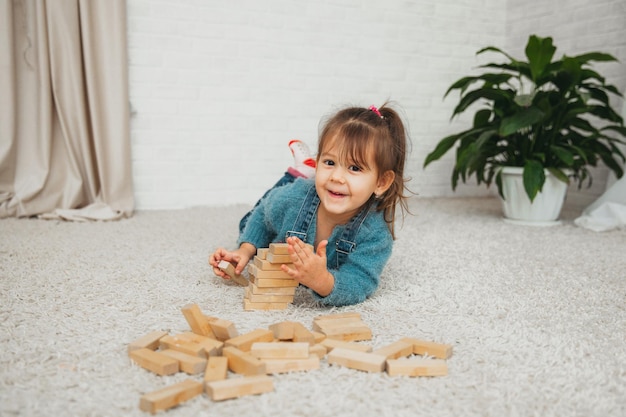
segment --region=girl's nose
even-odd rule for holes
[[[338,183],[342,184],[345,182],[345,178],[344,173],[342,168],[338,166],[335,166],[331,173],[330,180],[334,182],[338,182]]]

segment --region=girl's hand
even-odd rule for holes
[[[209,256],[209,263],[212,267],[214,274],[225,279],[230,279],[230,277],[218,267],[220,261],[224,260],[234,265],[236,274],[241,274],[251,258],[253,257],[256,252],[256,248],[252,245],[247,243],[243,243],[240,248],[234,251],[229,251],[223,248],[219,248]]]
[[[327,268],[326,248],[328,244],[327,239],[318,244],[317,252],[314,252],[312,248],[297,237],[287,237],[288,250],[292,260],[293,268],[284,265],[280,268],[301,284],[311,289],[323,297],[329,295],[334,287],[334,278]]]

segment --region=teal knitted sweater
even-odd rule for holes
[[[312,291],[313,296],[324,305],[337,306],[351,305],[362,302],[378,288],[380,275],[392,252],[393,240],[382,212],[371,210],[365,218],[354,240],[356,247],[339,265],[327,265],[329,271],[334,277],[335,281],[333,290],[328,296],[322,297]],[[270,243],[284,242],[286,233],[293,229],[295,221],[310,188],[315,186],[313,180],[298,179],[294,182],[271,190],[253,211],[238,239],[238,245],[246,241],[258,248],[268,247]],[[346,226],[340,225],[334,228],[327,247],[327,259],[335,258],[336,242]],[[314,244],[316,231],[316,222],[312,221],[307,232],[306,243]]]

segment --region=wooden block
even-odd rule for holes
[[[334,364],[347,367],[353,369],[369,372],[382,372],[385,368],[386,358],[382,356],[350,349],[340,348],[335,348],[327,354],[327,360],[329,364]]]
[[[250,354],[234,347],[225,347],[223,350],[223,355],[228,358],[228,368],[233,372],[245,375],[258,375],[266,373],[266,368],[264,363]]]
[[[220,401],[250,395],[254,395],[272,391],[274,390],[273,382],[272,378],[266,375],[259,375],[255,376],[251,376],[232,378],[225,380],[206,382],[206,394],[214,401]]]
[[[264,288],[260,288],[251,281],[247,288],[252,294],[267,295],[295,295],[296,287],[284,287],[274,288],[270,287]]]
[[[253,275],[257,278],[281,279],[293,279],[288,273],[281,270],[263,270],[259,269],[256,265],[249,265],[248,270],[249,274]]]
[[[410,358],[405,358],[401,359],[391,359],[387,360],[387,373],[391,376],[403,375],[412,377],[421,376],[444,376],[448,374],[448,369],[446,361],[442,359]]]
[[[183,306],[181,310],[192,331],[193,332],[203,336],[214,337],[214,335],[209,324],[209,318],[203,314],[201,310],[197,304],[188,304]]]
[[[244,298],[244,310],[248,311],[255,310],[282,310],[287,309],[290,303],[283,303],[261,302],[253,302],[246,298]]]
[[[131,342],[128,346],[128,352],[139,349],[146,348],[152,350],[156,350],[159,346],[159,340],[163,337],[167,335],[168,333],[164,331],[153,331]]]
[[[159,375],[169,375],[177,373],[179,370],[179,362],[176,360],[170,357],[146,348],[141,348],[129,352],[129,356],[131,360],[141,367]]]
[[[229,262],[223,260],[218,263],[218,268],[227,274],[233,281],[239,285],[244,286],[248,285],[248,280],[242,275],[236,274],[234,265]]]
[[[294,322],[290,321],[284,321],[282,322],[276,323],[269,326],[269,330],[273,331],[274,338],[278,340],[292,340],[294,333]]]
[[[269,246],[269,252],[276,255],[289,255],[288,246],[290,246],[286,243],[271,243]]]
[[[320,320],[314,319],[312,328],[317,331],[323,331],[323,329],[328,329],[340,327],[353,326],[367,326],[362,320],[353,318],[338,318],[331,320]]]
[[[316,343],[315,337],[305,326],[298,322],[294,322],[294,331],[293,342],[305,342],[311,345]]]
[[[315,343],[319,343],[327,338],[326,335],[320,332],[315,331],[311,331],[311,334],[313,334]]]
[[[356,312],[345,312],[343,313],[337,313],[325,315],[321,315],[314,318],[314,321],[332,320],[341,319],[348,319],[361,321],[361,317],[360,313]]]
[[[311,355],[315,355],[322,359],[327,355],[328,349],[324,346],[318,343],[312,346],[310,346],[309,351]]]
[[[294,295],[284,295],[262,294],[253,294],[249,287],[247,287],[246,290],[245,298],[249,300],[254,303],[264,303],[268,302],[273,303],[293,303]]]
[[[254,283],[257,286],[261,288],[273,288],[294,287],[298,287],[299,283],[295,280],[290,278],[291,279],[277,278],[279,279],[269,278],[257,278],[254,274],[250,274],[250,281]]]
[[[140,398],[140,409],[154,414],[159,411],[169,409],[202,393],[203,389],[203,384],[199,382],[189,379],[162,389],[160,389],[144,395]]]
[[[267,253],[269,252],[269,248],[258,248],[257,251],[256,257],[257,257],[260,259],[265,260],[266,258]]]
[[[281,359],[277,358],[269,359],[271,358],[263,359],[262,360],[265,364],[267,374],[275,374],[299,371],[308,371],[318,369],[320,368],[320,357],[315,354],[311,354],[306,358],[302,359],[286,358]]]
[[[230,321],[222,319],[217,319],[210,322],[211,329],[215,335],[216,339],[223,341],[238,336],[239,334],[234,323]]]
[[[348,341],[371,340],[372,336],[371,329],[361,319],[359,313],[340,313],[340,314],[321,316],[314,319],[313,326],[313,330],[323,333],[329,338],[331,338]]]
[[[401,357],[407,357],[413,354],[413,346],[412,344],[402,340],[399,340],[381,348],[376,349],[372,353],[380,355],[385,357],[388,359],[397,359]]]
[[[282,264],[273,264],[266,260],[267,259],[262,259],[257,256],[256,255],[253,259],[253,263],[255,267],[259,270],[270,271],[278,271],[282,269]],[[287,263],[283,265],[291,266],[294,265],[291,263]]]
[[[346,341],[355,341],[372,340],[372,331],[368,326],[364,325],[347,325],[345,326],[339,326],[335,327],[325,328],[321,331],[327,336],[325,337],[332,339],[336,339]]]
[[[209,357],[206,365],[204,377],[205,382],[220,380],[226,379],[228,371],[228,358],[223,356],[217,356],[213,357]]]
[[[170,349],[166,349],[159,352],[170,357],[178,361],[179,363],[179,369],[184,372],[191,375],[198,374],[204,371],[206,367],[207,360],[199,357],[190,355],[182,352]]]
[[[231,346],[239,349],[248,353],[253,343],[258,342],[270,342],[274,340],[274,337],[272,331],[265,329],[255,329],[255,330],[225,341],[225,346],[227,347]]]
[[[223,342],[213,338],[196,334],[192,332],[183,332],[175,335],[176,338],[196,343],[202,347],[205,352],[205,356],[209,357],[214,356],[220,356],[221,354],[224,343]]]
[[[256,342],[252,344],[250,352],[251,355],[260,359],[305,359],[309,357],[309,343],[303,342]]]
[[[185,338],[181,338],[169,335],[167,335],[160,339],[160,349],[172,349],[195,356],[202,357],[206,357],[207,355],[205,348],[201,345],[195,342],[193,342]]]
[[[442,344],[429,341],[422,340],[414,338],[403,338],[402,341],[412,344],[413,348],[413,353],[420,355],[426,355],[433,356],[440,359],[447,359],[451,357],[453,352],[453,346],[448,344]]]
[[[372,352],[372,346],[353,342],[344,341],[333,339],[329,339],[327,338],[320,342],[319,344],[325,347],[329,352],[336,348],[349,349],[364,352]]]
[[[271,263],[279,264],[288,263],[292,263],[291,255],[287,254],[274,254],[270,252],[266,255],[267,262],[268,261]]]

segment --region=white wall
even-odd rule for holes
[[[617,53],[626,62],[623,40],[615,40],[616,32],[597,34],[591,22],[605,20],[604,5],[613,7],[612,15],[624,15],[623,1],[597,0],[591,8],[586,2],[561,0],[552,5],[539,0],[502,2],[498,0],[319,0],[314,2],[298,0],[128,0],[128,25],[131,105],[134,112],[131,122],[135,194],[137,209],[155,209],[254,202],[283,172],[292,160],[286,142],[297,137],[315,147],[319,118],[344,105],[379,105],[389,98],[399,104],[407,119],[413,144],[407,175],[412,176],[411,189],[421,196],[489,195],[494,191],[468,184],[452,193],[450,185],[451,156],[422,170],[423,160],[440,138],[459,129],[464,121],[448,122],[455,99],[441,99],[448,86],[478,64],[474,52],[486,45],[513,47],[523,44],[529,31],[534,32],[535,24],[543,17],[558,46],[563,38],[573,43],[563,43],[564,50],[573,45],[584,49],[595,45],[581,42],[591,32],[605,51]],[[549,17],[574,2],[580,11],[557,20],[554,28]],[[589,22],[583,30],[555,31],[573,19]],[[617,78],[624,70],[623,64],[614,70]]]

